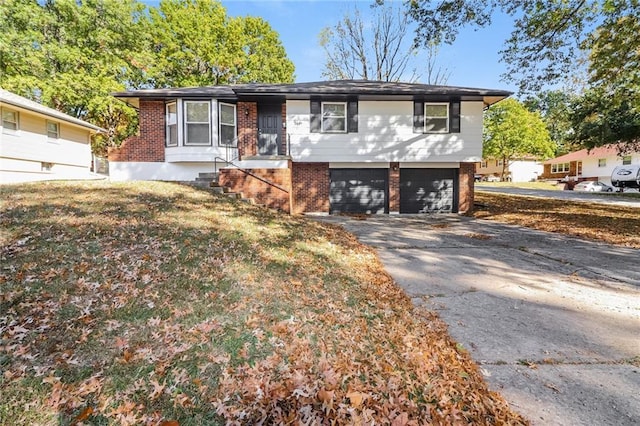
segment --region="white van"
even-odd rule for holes
[[[619,188],[640,188],[640,165],[636,164],[630,165],[616,166],[612,172],[611,181],[612,185]]]

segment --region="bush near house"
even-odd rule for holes
[[[418,424],[525,424],[496,393],[489,392],[474,362],[448,335],[444,324],[432,313],[414,309],[409,299],[383,270],[374,253],[340,228],[275,213],[190,187],[157,182],[114,185],[103,183],[55,183],[0,187],[0,239],[2,267],[0,274],[0,424],[152,424],[156,425],[288,423],[325,424],[337,423]]]

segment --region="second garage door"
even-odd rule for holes
[[[400,213],[449,213],[458,211],[458,169],[411,169],[404,168],[400,170]]]
[[[330,213],[367,213],[371,214],[382,213],[388,213],[388,169],[330,169]]]

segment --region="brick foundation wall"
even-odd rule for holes
[[[268,207],[290,213],[291,197],[291,169],[246,169],[252,173],[287,190],[287,193],[281,190],[237,169],[220,169],[219,181],[220,185],[230,188],[232,192],[241,192],[245,198],[253,198],[257,203],[266,205]]]
[[[149,101],[141,100],[139,111],[139,133],[126,139],[119,148],[109,150],[108,157],[109,161],[118,162],[164,162],[165,158],[165,103],[162,101]]]
[[[329,163],[292,163],[292,199],[293,213],[298,214],[306,212],[329,212]]]
[[[252,156],[257,155],[258,119],[257,103],[255,102],[238,102],[237,106],[238,126],[238,147],[240,159],[246,156]]]
[[[391,162],[389,169],[389,212],[400,212],[400,177],[399,162]]]
[[[474,173],[475,167],[474,163],[460,163],[459,176],[459,198],[458,213],[468,213],[473,210],[474,200]]]

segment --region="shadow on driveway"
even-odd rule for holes
[[[514,408],[530,419],[533,424],[584,425],[602,424],[633,425],[640,424],[640,250],[613,246],[499,223],[449,215],[425,216],[418,215],[386,216],[379,215],[362,220],[330,216],[319,219],[340,224],[364,243],[376,248],[383,265],[415,303],[436,311],[448,325],[451,336],[468,350],[479,365],[491,387],[501,392]]]

